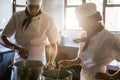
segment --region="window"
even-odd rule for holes
[[[105,7],[105,25],[106,27],[105,28],[111,31],[120,31],[120,21],[119,23],[120,19],[120,0],[105,0],[108,1],[104,3]]]
[[[105,12],[106,17],[105,20],[106,24],[104,25],[106,25],[106,29],[110,30],[111,31],[120,31],[120,7],[106,7],[106,14]]]
[[[13,12],[15,12],[20,11],[25,9],[26,2],[24,1],[26,0],[13,0]]]
[[[120,31],[120,21],[119,23],[120,19],[120,13],[119,15],[120,11],[120,0],[65,0],[65,28],[63,29],[72,30],[82,30],[79,26],[77,21],[76,19],[75,12],[75,8],[81,4],[85,2],[94,2],[97,6],[97,10],[100,11],[101,15],[102,13],[103,19],[105,21],[103,21],[105,24],[105,28],[110,31],[116,31],[114,32]]]
[[[75,7],[71,7],[73,8],[66,8],[66,14],[67,12],[66,16],[65,20],[66,18],[66,26],[65,24],[66,27],[64,28],[69,29],[79,29],[79,27],[78,23],[76,19],[76,17],[74,13],[75,9]]]
[[[82,4],[82,0],[67,0],[67,6],[76,6]]]
[[[16,5],[17,4],[22,5],[26,5],[26,0],[16,0]],[[15,1],[15,0],[14,0],[14,1]]]
[[[107,0],[107,4],[120,4],[120,0]]]
[[[16,13],[18,11],[25,10],[25,8],[23,7],[16,7]]]
[[[65,0],[65,29],[75,30],[76,29],[80,29],[80,28],[76,19],[75,12],[75,8],[81,4],[82,4],[82,0]]]
[[[65,0],[65,29],[68,30],[82,30],[82,28],[80,28],[77,20],[76,21],[75,8],[77,7],[81,4],[85,2],[85,1],[88,2],[93,2],[97,4],[98,5],[97,8],[102,14],[102,11],[103,7],[102,6],[103,0]]]

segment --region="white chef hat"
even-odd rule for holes
[[[83,4],[76,8],[75,12],[77,17],[80,19],[82,19],[95,14],[98,12],[96,8],[96,5],[93,3],[83,3]]]
[[[27,5],[41,5],[42,1],[43,0],[26,0]]]

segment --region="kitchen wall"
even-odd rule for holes
[[[64,25],[64,0],[43,0],[43,6],[42,4],[43,8],[43,12],[44,11],[50,14],[54,19],[58,27],[59,31],[61,31]]]

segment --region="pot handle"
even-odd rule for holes
[[[8,67],[9,68],[13,69],[14,71],[14,64],[11,63]]]
[[[70,71],[74,74],[75,74],[75,70],[73,69],[67,69]]]

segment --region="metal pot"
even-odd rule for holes
[[[42,77],[43,75],[43,80],[72,80],[72,75],[73,75],[71,71],[70,70],[62,69],[60,70],[59,77],[57,77],[58,73],[58,69],[53,69],[55,70],[48,70],[44,72],[43,71]]]
[[[18,80],[40,80],[40,78],[43,72],[43,67],[44,67],[42,62],[41,61],[33,60],[27,60],[25,64],[24,61],[20,61],[15,63],[14,65],[16,65],[14,67],[16,71],[17,79]]]

